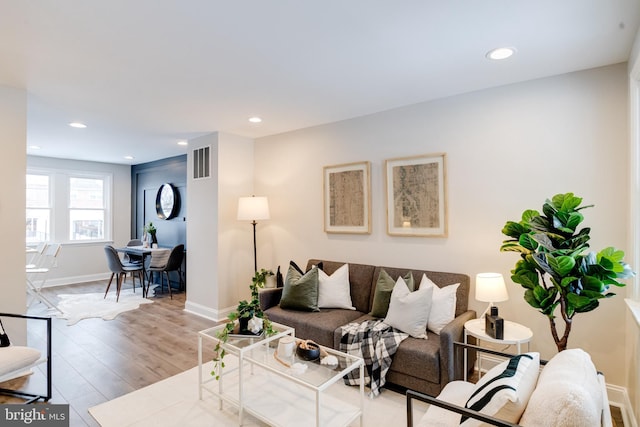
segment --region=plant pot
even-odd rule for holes
[[[250,319],[251,318],[241,318],[243,317],[239,318],[239,329],[241,333],[244,333],[248,331],[248,323]]]

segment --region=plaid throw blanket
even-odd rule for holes
[[[340,344],[340,351],[363,358],[365,363],[364,384],[369,386],[371,390],[369,396],[374,397],[380,395],[380,390],[386,381],[385,376],[392,362],[392,358],[400,344],[408,335],[390,327],[381,320],[369,320],[361,323],[350,323],[342,327],[342,336]],[[344,376],[345,385],[360,385],[359,370],[355,370]]]

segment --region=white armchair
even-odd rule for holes
[[[580,349],[570,349],[559,353],[547,362],[539,359],[537,352],[515,356],[460,343],[454,343],[465,351],[479,351],[506,359],[490,370],[475,384],[463,381],[453,381],[447,384],[436,398],[411,390],[407,390],[407,426],[414,427],[412,400],[419,400],[430,404],[426,412],[415,426],[421,427],[475,426],[488,425],[503,427],[530,426],[560,426],[571,427],[594,426],[612,427],[612,423],[604,375],[596,370],[588,354]]]
[[[24,346],[10,345],[6,347],[0,347],[0,383],[14,379],[29,373],[31,369],[41,364],[46,363],[46,393],[36,394],[24,391],[7,388],[0,388],[0,394],[11,395],[26,399],[26,403],[32,403],[41,399],[44,401],[50,400],[52,395],[52,375],[51,340],[52,322],[51,318],[7,313],[0,313],[0,318],[16,318],[38,320],[43,320],[46,324],[46,353],[44,356],[41,351],[35,348]]]

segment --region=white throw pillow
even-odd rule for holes
[[[402,277],[399,277],[392,291],[390,300],[389,309],[385,318],[384,323],[410,335],[415,338],[427,339],[426,328],[429,316],[433,291],[433,287],[428,287],[411,292]]]
[[[557,354],[544,366],[540,374],[536,388],[520,421],[521,425],[531,427],[551,427],[600,426],[604,400],[601,387],[597,377],[597,372],[588,353],[580,349],[568,349]]]
[[[446,286],[441,288],[434,283],[423,273],[420,285],[420,288],[427,287],[433,287],[433,293],[431,310],[429,317],[427,328],[431,331],[439,335],[441,330],[455,318],[456,301],[456,293],[460,283]]]
[[[330,276],[320,269],[318,269],[318,308],[340,308],[352,310],[356,309],[352,303],[350,292],[349,273],[349,268],[347,263],[339,268]]]
[[[539,370],[539,352],[530,352],[513,357],[497,365],[484,375],[476,384],[473,392],[466,403],[465,407],[499,419],[514,423],[518,422],[527,405],[538,380]],[[466,427],[485,425],[477,420],[463,416],[460,425]]]

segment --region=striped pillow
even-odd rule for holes
[[[497,365],[488,372],[479,380],[465,406],[467,408],[507,421],[514,423],[518,422],[527,405],[529,399],[535,387],[539,373],[539,353],[531,352],[515,356]],[[459,425],[467,427],[484,425],[480,421],[463,416]]]

